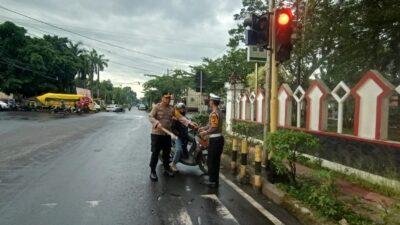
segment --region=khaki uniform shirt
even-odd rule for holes
[[[209,120],[207,128],[208,128],[207,130],[208,134],[215,134],[222,133],[222,121],[221,114],[220,110],[216,110],[212,112],[211,112],[209,116]]]
[[[165,107],[158,103],[153,108],[149,114],[149,119],[152,124],[152,134],[161,135],[167,135],[166,133],[161,130],[155,128],[159,124],[161,124],[166,130],[171,130],[172,121],[173,113],[174,115],[174,110],[172,106],[169,106]]]

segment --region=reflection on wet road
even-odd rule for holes
[[[60,118],[46,114],[34,113],[0,113],[0,224],[16,225],[57,224],[97,224],[138,224],[142,225],[173,224],[253,224],[273,224],[247,201],[226,183],[222,183],[218,191],[209,189],[204,186],[200,170],[196,167],[186,167],[179,165],[181,172],[172,178],[163,177],[161,171],[158,171],[160,179],[157,183],[150,183],[148,163],[150,155],[150,126],[145,112],[135,110],[127,113],[100,113],[91,115]]]

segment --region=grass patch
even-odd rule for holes
[[[339,221],[344,218],[351,225],[374,225],[373,221],[358,214],[353,212],[351,208],[337,198],[338,193],[333,183],[333,180],[328,173],[321,173],[312,179],[304,177],[299,177],[296,185],[295,186],[284,183],[277,184],[278,186],[288,193],[292,197],[297,199],[304,203],[314,210],[320,217],[327,218],[333,221]]]

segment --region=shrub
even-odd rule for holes
[[[296,186],[281,184],[279,185],[292,196],[310,206],[317,211],[319,215],[334,221],[338,221],[344,218],[351,225],[371,225],[374,223],[369,219],[361,216],[354,212],[349,208],[342,202],[338,200],[336,195],[337,191],[333,183],[333,179],[330,173],[325,173],[325,172],[315,176],[312,180],[304,178],[305,179],[300,179]]]
[[[206,113],[196,113],[191,116],[191,120],[195,122],[200,126],[204,126],[207,125],[209,119],[209,115]]]
[[[252,137],[261,140],[263,140],[263,124],[258,123],[250,121],[237,120],[233,120],[232,127],[232,131],[241,135],[244,135],[248,137]]]
[[[273,165],[273,167],[278,175],[287,174],[292,182],[296,183],[296,163],[298,160],[301,152],[309,152],[315,150],[319,145],[318,139],[311,135],[303,132],[294,131],[290,130],[280,130],[275,132],[268,135],[265,143],[271,154],[270,160]],[[288,163],[289,169],[286,166],[286,162]]]

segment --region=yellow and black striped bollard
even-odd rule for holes
[[[241,143],[241,162],[239,174],[239,179],[241,179],[245,178],[246,173],[247,159],[248,151],[248,147],[246,139],[243,139]]]
[[[231,164],[231,168],[234,173],[236,172],[237,163],[238,147],[238,140],[235,138],[233,138],[232,143],[232,147]]]
[[[261,170],[262,154],[262,150],[260,145],[256,145],[255,148],[255,165],[254,184],[254,188],[259,189],[261,188],[261,183],[262,185],[261,178]]]

